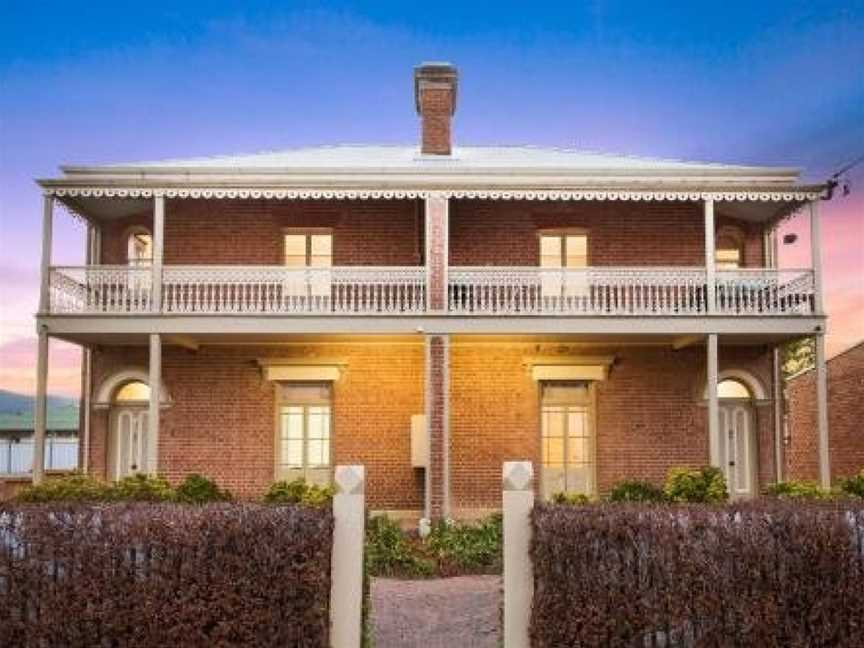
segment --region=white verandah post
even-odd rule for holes
[[[162,285],[163,265],[164,231],[165,200],[163,195],[156,195],[154,199],[153,230],[152,270],[152,291],[151,295],[152,299],[151,308],[152,312],[160,312],[162,307]]]
[[[831,484],[828,414],[827,407],[827,373],[825,339],[825,335],[821,333],[816,336],[815,344],[816,348],[815,359],[816,398],[818,442],[819,476],[821,486],[826,489],[830,488]]]
[[[32,479],[34,484],[40,483],[44,477],[45,443],[47,423],[47,388],[49,341],[47,329],[40,327],[38,334],[37,357],[37,371],[34,425],[33,452]]]
[[[706,309],[708,313],[712,313],[716,311],[716,292],[715,241],[714,203],[713,199],[705,199],[704,204],[705,255],[706,277]]]
[[[159,334],[149,334],[149,383],[150,393],[148,415],[148,428],[147,461],[148,473],[155,476],[158,472],[158,454],[160,423],[161,383],[161,338]]]
[[[720,464],[720,444],[718,386],[718,335],[713,333],[708,335],[707,342],[707,391],[708,401],[707,406],[709,445],[709,461],[711,466],[723,468]]]

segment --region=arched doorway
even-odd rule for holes
[[[727,378],[718,383],[720,441],[719,445],[720,463],[725,475],[730,498],[735,499],[750,499],[758,493],[757,450],[755,429],[755,421],[752,403],[754,396],[750,389],[743,381],[733,378]]]
[[[136,474],[148,472],[148,407],[150,395],[150,388],[145,382],[133,380],[120,385],[114,392],[110,404],[110,425],[108,449],[108,464],[110,477],[115,480]]]

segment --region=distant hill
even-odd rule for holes
[[[0,430],[9,430],[32,429],[34,423],[33,419],[34,415],[35,400],[33,396],[0,390]],[[49,395],[47,399],[48,403],[48,428],[52,430],[77,430],[79,422],[79,405],[77,400],[67,397]]]

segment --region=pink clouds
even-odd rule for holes
[[[0,388],[21,393],[30,394],[35,393],[36,337],[19,338],[0,344]],[[81,373],[80,375],[81,350],[78,346],[53,339],[49,346],[49,393],[76,397],[80,392]]]

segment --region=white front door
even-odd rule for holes
[[[112,431],[113,479],[119,479],[139,473],[147,473],[147,467],[148,410],[143,407],[119,407],[112,409]]]
[[[751,408],[749,404],[733,402],[727,403],[721,402],[719,410],[720,418],[720,460],[726,478],[730,499],[744,499],[753,497],[756,491],[755,482],[755,442],[751,422]]]

